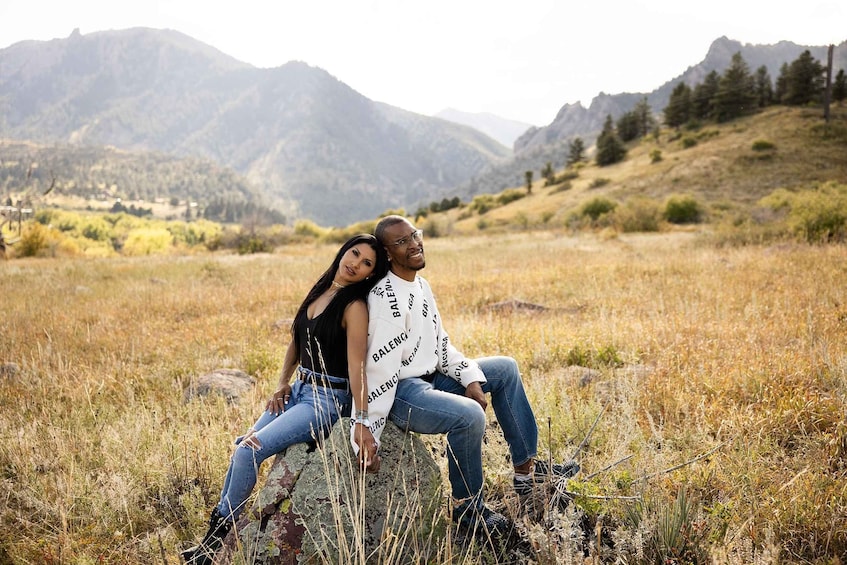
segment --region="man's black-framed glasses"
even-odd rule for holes
[[[388,245],[400,247],[408,245],[413,239],[417,243],[422,242],[423,236],[423,232],[421,229],[417,229],[408,235]]]

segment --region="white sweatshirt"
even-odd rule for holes
[[[427,375],[437,371],[454,379],[466,387],[472,382],[485,382],[485,377],[475,361],[468,359],[453,346],[443,326],[430,285],[424,278],[417,276],[411,283],[389,272],[372,290],[368,298],[369,319],[368,348],[365,369],[369,389],[368,408],[371,431],[378,442],[393,403],[397,382],[402,379]]]

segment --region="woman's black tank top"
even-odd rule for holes
[[[319,373],[341,378],[348,378],[346,331],[342,327],[339,334],[339,338],[336,343],[327,343],[315,336],[315,328],[322,313],[310,319],[304,316],[303,322],[298,329],[300,346],[300,362],[301,366]]]

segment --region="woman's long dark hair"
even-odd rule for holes
[[[330,287],[344,255],[349,249],[362,243],[369,245],[375,252],[376,260],[373,272],[368,278],[340,289],[320,316],[315,328],[315,334],[323,343],[331,343],[338,339],[342,331],[341,324],[346,307],[355,300],[367,300],[367,295],[374,286],[388,272],[388,257],[384,248],[372,234],[359,234],[349,239],[342,245],[328,269],[321,275],[300,306],[295,316],[291,329],[296,351],[300,351],[300,344],[298,328],[307,320],[307,307]]]

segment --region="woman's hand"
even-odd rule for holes
[[[374,473],[378,472],[381,464],[381,459],[378,453],[378,446],[369,428],[362,423],[355,424],[354,439],[359,448],[358,454],[360,467],[369,473]]]
[[[270,413],[277,415],[285,411],[285,406],[290,399],[291,393],[291,387],[289,383],[281,386],[278,390],[274,392],[272,397],[268,402],[265,409]]]

